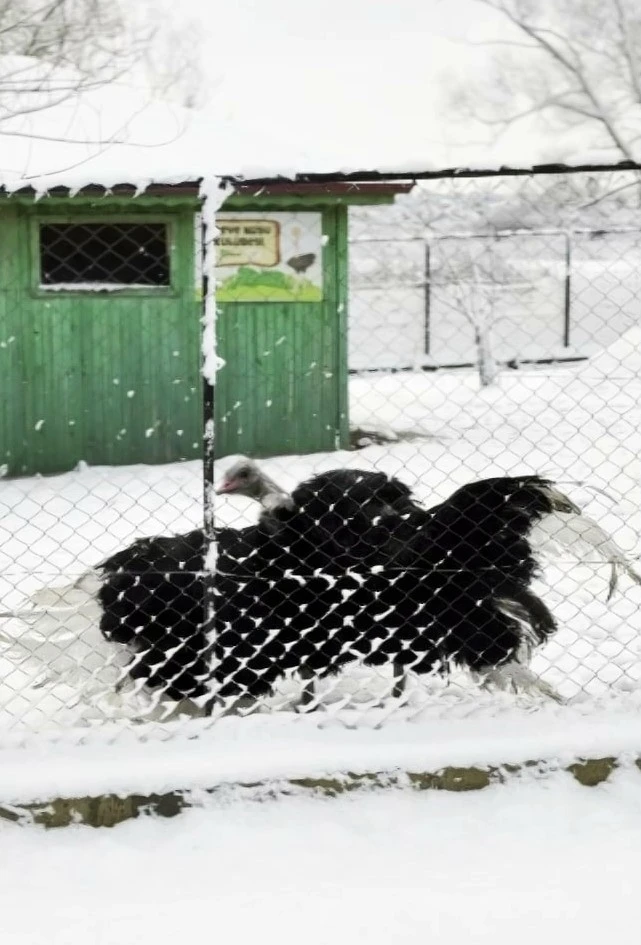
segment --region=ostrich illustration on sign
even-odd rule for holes
[[[216,219],[218,233],[215,238],[216,250],[216,298],[218,302],[321,302],[323,297],[322,282],[322,217],[320,213],[306,212],[297,213],[277,212],[220,213]]]

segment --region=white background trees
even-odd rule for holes
[[[492,42],[493,54],[488,75],[474,83],[474,92],[460,86],[453,100],[464,106],[473,105],[475,117],[499,125],[538,114],[561,127],[589,126],[594,147],[616,148],[621,159],[638,160],[641,155],[641,6],[635,0],[479,0],[480,4],[500,13],[508,29],[502,37]]]
[[[187,23],[179,26],[164,15],[151,17],[152,10],[113,0],[0,0],[0,125],[6,120],[61,104],[83,93],[120,80],[148,83],[151,88],[184,104],[191,104],[198,81],[198,33]]]

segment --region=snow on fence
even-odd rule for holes
[[[256,319],[230,369],[241,392],[232,416],[243,417],[243,397],[253,396],[252,418],[286,428],[331,407],[333,451],[264,456],[215,455],[214,543],[204,536],[201,394],[198,339],[184,326],[199,315],[193,296],[192,226],[182,248],[168,237],[166,212],[131,221],[30,219],[32,262],[4,292],[0,349],[14,383],[4,411],[6,476],[0,483],[0,744],[38,733],[100,728],[141,733],[192,731],[262,713],[287,724],[373,726],[396,722],[509,718],[532,713],[573,720],[596,713],[635,714],[641,702],[641,589],[639,585],[641,332],[639,325],[641,231],[633,229],[638,191],[609,198],[610,176],[584,175],[572,179],[495,179],[431,182],[389,207],[353,211],[348,362],[342,363],[347,398],[300,387],[297,371],[334,375],[336,348],[296,313],[328,324],[342,313],[323,306],[328,286],[309,246],[319,234],[305,233],[306,214],[264,227],[265,241],[236,247],[218,318]],[[269,358],[289,317],[297,359],[274,378]],[[598,227],[597,212],[608,215],[609,227]]]

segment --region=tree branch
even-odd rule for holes
[[[565,107],[598,121],[606,131],[625,159],[633,161],[634,157],[625,140],[620,136],[614,123],[609,117],[603,107],[587,76],[587,71],[581,58],[568,39],[552,29],[534,27],[516,14],[504,4],[497,5],[490,0],[479,0],[487,5],[500,10],[513,24],[535,42],[564,70],[572,75],[578,83],[582,92],[592,107],[592,111],[582,108],[575,103],[567,103]],[[548,39],[548,35],[562,42],[570,52],[569,56]]]
[[[613,0],[614,5],[617,17],[617,23],[621,37],[621,42],[620,46],[627,69],[629,77],[630,83],[635,93],[637,104],[641,104],[641,65],[636,58],[630,39],[630,27],[626,12],[621,1],[622,0]]]

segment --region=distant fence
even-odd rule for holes
[[[641,311],[641,229],[633,227],[511,230],[449,233],[445,235],[379,237],[360,232],[360,227],[351,237],[350,370],[468,367],[476,363],[469,304],[474,293],[489,307],[487,331],[495,358],[507,365],[578,361],[607,346],[638,321]]]

